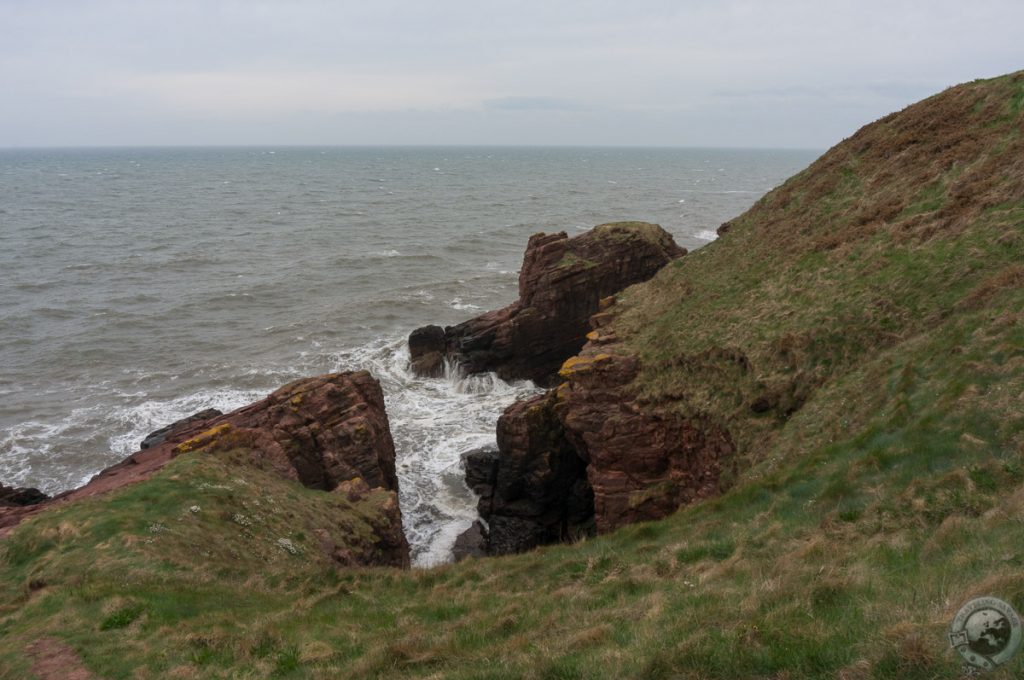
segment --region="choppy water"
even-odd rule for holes
[[[814,158],[810,152],[610,149],[406,148],[210,148],[206,149],[0,150],[0,481],[55,492],[78,484],[133,451],[150,430],[209,406],[228,410],[257,399],[291,379],[341,369],[369,368],[382,382],[397,448],[403,510],[416,564],[445,561],[455,536],[472,521],[474,500],[462,483],[459,453],[493,441],[496,416],[531,384],[508,385],[493,378],[422,380],[407,374],[403,337],[425,323],[451,324],[514,300],[524,245],[536,231],[579,231],[603,222],[635,218],[659,223],[691,250],[714,238],[714,229]]]

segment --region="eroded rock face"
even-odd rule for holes
[[[377,564],[408,567],[409,554],[398,504],[395,453],[379,384],[367,371],[323,375],[290,383],[261,400],[228,414],[196,418],[170,426],[160,442],[133,455],[94,476],[88,484],[30,508],[0,508],[0,529],[13,526],[23,517],[52,503],[69,502],[110,491],[132,483],[144,480],[176,456],[206,450],[240,451],[252,463],[312,488],[344,494],[356,502],[374,493],[373,539],[365,545],[332,546],[328,554],[340,564]]]
[[[497,454],[484,450],[466,456],[467,482],[480,497],[478,508],[481,516],[488,524],[483,551],[492,555],[511,554],[549,543],[571,541],[593,534],[593,498],[586,477],[586,465],[571,445],[554,410],[555,401],[554,392],[512,404],[499,419],[497,428],[498,448]]]
[[[443,338],[438,326],[419,328],[409,337],[412,368],[422,375],[438,375],[439,358],[448,357],[468,373],[494,371],[504,379],[530,379],[542,385],[552,384],[562,362],[579,351],[586,341],[589,317],[597,311],[600,299],[616,293],[631,285],[648,279],[669,262],[687,253],[660,226],[642,222],[625,222],[602,225],[571,239],[563,232],[555,234],[535,234],[529,240],[519,278],[519,299],[508,307],[487,313],[458,325],[443,329]]]
[[[723,472],[732,467],[734,447],[726,429],[703,416],[684,417],[664,407],[642,404],[630,387],[639,367],[636,359],[618,351],[612,336],[598,328],[582,354],[566,361],[559,375],[565,380],[559,387],[509,407],[498,422],[498,452],[478,451],[465,455],[467,484],[480,496],[479,512],[490,528],[480,540],[468,533],[459,539],[468,545],[478,542],[486,554],[497,555],[524,551],[543,544],[569,541],[594,533],[605,533],[627,524],[666,517],[684,505],[719,494]]]
[[[595,523],[600,534],[627,524],[663,518],[695,500],[718,495],[723,471],[733,465],[734,446],[726,429],[701,415],[685,417],[662,406],[641,404],[628,388],[638,369],[637,360],[627,355],[614,355],[589,346],[581,356],[568,361],[560,374],[567,380],[558,390],[557,409],[567,437],[580,457],[587,461],[587,476],[594,495]]]
[[[226,415],[203,421],[173,433],[165,442],[176,444],[179,453],[204,446],[204,437],[212,436],[225,442],[232,436],[240,447],[250,449],[254,458],[270,464],[284,476],[294,479],[311,488],[333,490],[342,482],[362,478],[369,487],[397,491],[398,483],[395,471],[395,453],[379,384],[367,371],[350,373],[332,374],[296,381],[277,390],[265,399]]]

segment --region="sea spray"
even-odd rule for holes
[[[454,540],[477,518],[475,495],[465,486],[461,454],[474,448],[494,444],[497,420],[504,408],[516,400],[539,391],[531,382],[505,382],[492,373],[462,377],[452,365],[447,365],[444,378],[419,378],[410,372],[407,345],[403,337],[336,355],[335,370],[368,369],[381,381],[396,449],[396,458],[405,531],[410,544],[414,566],[428,566],[449,561]]]

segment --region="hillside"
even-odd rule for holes
[[[661,520],[631,525],[579,543],[419,571],[378,568],[336,568],[320,555],[307,528],[347,510],[315,490],[215,456],[180,455],[145,483],[37,514],[0,543],[0,677],[24,679],[45,671],[41,650],[62,654],[65,675],[71,663],[104,678],[735,678],[931,679],[961,677],[961,662],[946,637],[956,610],[973,596],[994,595],[1024,608],[1024,72],[953,88],[861,129],[728,225],[718,240],[617,296],[579,358],[567,362],[553,400],[583,427],[596,419],[572,416],[595,404],[650,420],[676,418],[721,432],[732,454],[715,476],[716,491]],[[664,485],[624,490],[613,502],[663,513],[682,497],[669,478]],[[1024,675],[1023,653],[989,677],[1010,678]],[[256,512],[268,521],[245,531],[231,518]],[[619,383],[602,380],[626,363],[632,368]],[[272,540],[285,532],[295,550],[282,550]]]

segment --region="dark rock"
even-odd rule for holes
[[[443,377],[445,369],[445,358],[446,348],[445,331],[441,326],[429,325],[413,331],[409,336],[408,343],[410,354],[410,368],[416,374],[423,377]]]
[[[547,536],[539,522],[531,519],[512,516],[500,515],[493,518],[490,524],[490,529],[487,539],[486,553],[493,556],[514,554],[528,551],[543,544],[558,542],[558,539],[552,540]]]
[[[462,458],[465,470],[465,479],[467,486],[482,499],[490,500],[497,477],[499,458],[499,450],[494,447],[482,447],[462,454]]]
[[[140,449],[144,450],[162,443],[169,435],[175,431],[197,423],[199,421],[205,421],[224,414],[220,410],[211,408],[196,413],[152,432],[145,437],[140,444]]]
[[[39,504],[49,500],[49,496],[35,488],[19,488],[7,487],[0,484],[0,506],[17,507],[25,507]]]
[[[467,373],[494,371],[504,379],[529,379],[543,385],[552,383],[562,362],[579,351],[586,341],[590,316],[599,310],[601,299],[619,292],[628,286],[649,279],[666,264],[686,253],[661,227],[649,223],[626,222],[602,225],[571,239],[565,233],[533,235],[529,240],[519,278],[519,299],[508,307],[487,313],[458,325],[445,328],[443,348],[436,325],[417,329],[410,337],[410,351],[414,370],[436,372],[436,358],[428,361],[425,357],[440,352]]]
[[[482,557],[487,555],[487,541],[488,533],[486,527],[479,521],[475,521],[469,528],[458,536],[452,549],[454,561],[458,562],[471,557]]]
[[[435,325],[430,325],[414,330],[410,335],[408,340],[411,359],[414,359],[427,353],[434,352],[444,352],[446,349],[445,333],[442,327]]]
[[[593,533],[593,497],[586,479],[586,463],[580,459],[567,439],[554,409],[556,399],[551,392],[511,405],[498,420],[498,454],[484,450],[467,454],[467,482],[472,488],[490,493],[480,497],[480,513],[490,524],[485,547],[487,554],[498,555],[520,552],[543,544],[573,540]]]
[[[606,353],[609,345],[593,339],[581,355],[566,361],[560,373],[567,381],[555,389],[509,406],[498,421],[498,457],[487,451],[465,453],[467,482],[481,496],[479,509],[489,528],[484,540],[487,554],[498,555],[525,551],[546,543],[569,542],[631,523],[663,518],[685,504],[720,493],[719,481],[727,469],[734,473],[733,443],[723,426],[697,414],[685,417],[658,406],[642,405],[629,387],[639,368],[636,358]]]

